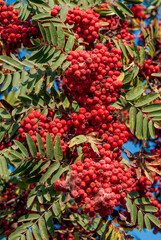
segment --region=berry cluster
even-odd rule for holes
[[[57,5],[55,5],[52,10],[51,13],[52,16],[56,16],[60,10],[60,7]]]
[[[69,10],[66,16],[66,22],[71,25],[74,24],[73,31],[77,34],[77,38],[81,39],[84,42],[86,42],[93,45],[93,43],[99,36],[99,30],[101,27],[101,25],[98,20],[99,14],[95,13],[92,9],[88,9],[87,11],[83,10],[80,10],[78,6],[73,7],[75,8]]]
[[[119,61],[121,58],[121,51],[115,48],[113,48],[111,53],[107,51],[107,48],[101,44],[96,44],[96,48],[92,51],[83,51],[71,52],[68,57],[68,60],[72,62],[65,74],[64,85],[65,92],[71,101],[76,100],[81,107],[79,111],[79,115],[81,113],[88,116],[88,120],[84,125],[86,130],[86,134],[92,132],[96,132],[96,134],[102,141],[97,147],[99,152],[99,156],[91,150],[89,145],[87,142],[81,147],[85,158],[83,163],[77,160],[76,164],[71,165],[72,171],[67,182],[64,179],[56,181],[55,186],[56,190],[63,191],[69,191],[79,206],[85,205],[84,212],[93,218],[96,211],[102,216],[105,216],[111,214],[116,206],[120,205],[120,203],[124,203],[124,198],[128,192],[130,192],[135,181],[132,177],[135,174],[128,168],[128,172],[124,170],[124,165],[120,163],[121,157],[121,150],[122,146],[127,140],[129,134],[124,124],[120,124],[115,113],[115,108],[109,105],[115,102],[119,96],[120,86],[122,86],[122,82],[116,80],[120,73],[119,69],[123,65]],[[75,114],[75,120],[77,123],[80,116]],[[79,128],[79,134],[81,134],[80,125]]]
[[[76,164],[71,165],[72,171],[70,175],[67,184],[65,181],[61,180],[56,181],[55,186],[56,190],[64,190],[68,189],[71,193],[71,195],[75,200],[80,207],[85,203],[84,213],[92,217],[94,216],[96,211],[103,217],[112,213],[114,208],[124,202],[124,198],[126,197],[126,194],[132,190],[132,186],[135,181],[132,177],[134,173],[131,170],[125,171],[123,164],[116,161],[112,161],[110,157],[105,157],[101,160],[99,159],[93,158],[91,152],[87,155],[92,157],[88,158],[85,158],[83,164],[81,161],[77,161]]]
[[[34,110],[29,113],[28,117],[25,117],[23,121],[21,122],[21,126],[19,129],[20,136],[18,139],[24,142],[25,140],[26,142],[26,133],[28,133],[36,143],[37,146],[37,140],[36,133],[39,133],[42,138],[45,147],[46,149],[46,137],[47,133],[50,133],[50,136],[51,134],[53,141],[58,133],[59,136],[65,140],[67,139],[67,134],[69,130],[66,120],[62,119],[61,120],[57,118],[53,119],[54,113],[53,111],[50,111],[48,115],[48,116],[41,114],[42,113]],[[63,150],[65,150],[68,145],[62,140],[61,142]]]
[[[3,1],[0,1],[0,22],[1,40],[2,42],[0,48],[1,52],[4,46],[5,53],[9,54],[10,52],[15,53],[16,49],[20,48],[22,43],[25,47],[31,47],[32,45],[30,39],[31,35],[34,38],[38,37],[40,38],[41,36],[39,31],[38,26],[32,26],[32,22],[29,19],[22,23],[22,22],[18,20],[18,18],[19,10],[15,9],[14,9],[12,5],[6,6]]]
[[[6,214],[5,218],[1,218],[0,221],[0,225],[1,227],[4,231],[5,236],[8,237],[10,234],[12,230],[13,232],[12,226],[17,220],[20,216],[27,214],[28,214],[32,211],[30,211],[25,208],[27,200],[28,194],[28,193],[23,191],[19,194],[17,194],[17,186],[11,182],[9,182],[7,188],[7,190],[3,190],[1,193],[0,202],[0,210],[4,212],[9,212],[11,211],[11,213]],[[30,189],[32,189],[33,186],[31,185]],[[13,210],[15,211],[12,212],[12,209]]]
[[[119,98],[119,93],[121,85],[122,87],[122,82],[117,80],[117,79],[120,74],[120,68],[122,67],[122,63],[120,62],[122,53],[120,49],[113,48],[110,53],[107,49],[103,44],[96,44],[96,48],[91,51],[83,51],[79,50],[75,52],[73,50],[66,59],[72,63],[67,71],[66,70],[65,76],[64,83],[63,87],[67,96],[72,100],[76,100],[79,104],[87,109],[93,109],[96,104],[105,105],[103,106],[108,106],[113,103]]]
[[[142,5],[138,5],[136,4],[131,7],[131,11],[133,12],[134,16],[134,18],[142,19],[146,19],[146,13],[144,13],[144,9]]]
[[[6,143],[5,141],[1,141],[0,144],[0,150],[2,150],[11,146],[12,146],[12,142],[8,142]],[[4,139],[6,136],[5,134]]]
[[[153,63],[151,59],[148,59],[147,61],[146,59],[143,67],[139,73],[140,76],[145,77],[143,78],[149,77],[150,80],[152,80],[156,77],[152,76],[152,73],[157,73],[161,70],[160,69],[159,65],[158,65],[154,63]]]
[[[146,177],[144,172],[142,172],[142,175],[138,181],[137,176],[134,175],[135,182],[132,188],[133,188],[132,190],[136,191],[139,193],[140,197],[146,198],[146,197],[150,199],[150,205],[156,207],[156,212],[153,213],[154,216],[158,217],[158,218],[161,223],[161,203],[156,199],[155,194],[156,194],[160,193],[161,187],[161,183],[157,181],[160,180],[160,175],[159,177],[155,172],[152,172],[153,178],[154,178],[154,182],[153,183]],[[128,210],[123,211],[121,210],[126,209],[126,206],[121,206],[121,208],[120,213],[124,215],[126,218],[127,216],[129,221],[130,219],[130,217],[128,212],[126,211]],[[161,229],[156,226],[151,222],[151,224],[154,229],[154,233],[161,232]],[[133,170],[135,171],[134,168]],[[160,170],[160,167],[159,168]]]
[[[110,48],[115,45],[114,44],[110,39],[111,37],[115,36],[119,39],[123,39],[127,41],[125,42],[133,41],[135,37],[134,34],[130,33],[128,27],[128,21],[120,20],[117,16],[103,17],[98,13],[97,12],[97,8],[93,10],[89,8],[87,11],[83,10],[80,10],[78,6],[75,6],[72,11],[71,9],[67,12],[66,23],[70,24],[70,25],[74,24],[73,31],[77,34],[77,38],[82,40],[82,41],[87,43],[87,46],[85,43],[86,49],[90,49],[93,48],[93,43],[96,39],[100,40],[99,33],[102,29],[102,31],[106,31],[106,35],[110,37],[106,44],[107,47]],[[108,9],[108,8],[107,4],[103,4],[99,7],[103,9]]]

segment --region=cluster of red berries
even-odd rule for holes
[[[98,9],[90,9],[90,7],[87,11],[83,10],[80,10],[78,6],[73,7],[75,8],[69,10],[67,14],[66,20],[66,24],[67,23],[71,25],[74,24],[73,31],[77,34],[77,38],[82,40],[84,42],[89,43],[86,45],[86,49],[90,49],[93,48],[93,44],[96,39],[100,40],[99,34],[100,30],[106,31],[106,35],[111,37],[111,33],[113,38],[114,35],[115,36],[119,39],[123,39],[127,41],[125,42],[133,41],[135,37],[135,35],[129,32],[128,25],[128,21],[126,20],[120,20],[117,16],[103,17],[98,13],[94,12]],[[110,48],[115,44],[109,39],[107,42],[106,46]],[[103,4],[99,7],[103,9],[108,9],[108,5],[107,4]],[[105,24],[101,24],[103,23],[107,23],[107,25]],[[111,30],[113,31],[108,31]]]
[[[66,22],[71,25],[74,24],[73,31],[77,34],[77,38],[81,39],[84,42],[86,42],[90,44],[94,44],[93,43],[99,36],[99,29],[101,28],[101,24],[99,22],[98,18],[100,15],[96,13],[91,9],[86,10],[88,11],[82,10],[80,10],[78,6],[73,7],[75,8],[69,10],[66,16]]]
[[[55,5],[52,10],[51,13],[52,16],[56,16],[60,10],[60,7],[57,5]]]
[[[110,157],[105,157],[102,159],[97,160],[92,158],[85,158],[83,164],[81,161],[77,161],[76,164],[71,165],[72,171],[67,182],[59,180],[55,182],[55,186],[56,190],[69,190],[72,196],[80,207],[85,203],[84,213],[92,217],[95,215],[95,212],[99,213],[103,217],[112,214],[115,207],[118,206],[125,201],[124,198],[126,197],[127,193],[131,192],[133,184],[135,183],[135,179],[131,177],[136,174],[130,170],[126,171],[123,164],[117,161],[112,161]],[[90,156],[90,153],[87,155]]]
[[[135,35],[129,32],[128,24],[128,20],[123,20],[116,16],[111,16],[109,17],[101,17],[101,19],[100,21],[109,23],[108,24],[108,25],[103,26],[103,28],[109,31],[109,30],[113,30],[111,34],[111,31],[109,32],[110,36],[110,38],[112,33],[113,35],[112,36],[116,36],[119,39],[127,40],[125,42],[133,41],[135,39]],[[102,3],[100,7],[102,9],[109,9],[107,4],[106,3]],[[107,34],[106,32],[107,36],[108,36],[108,31]],[[117,6],[114,4],[113,4],[113,5]]]
[[[6,212],[10,212],[10,210],[14,209],[13,213],[9,213],[5,218],[1,218],[0,221],[0,225],[2,230],[3,229],[5,235],[7,238],[10,234],[12,230],[12,225],[14,222],[14,221],[16,222],[19,217],[28,213],[28,214],[32,211],[30,211],[25,208],[27,200],[28,194],[29,193],[22,193],[22,196],[20,196],[16,193],[17,187],[16,185],[11,182],[10,182],[8,187],[6,191],[2,191],[1,193],[0,202],[0,211],[1,209],[4,213]],[[32,190],[32,185],[31,188]],[[11,216],[12,214],[12,218]]]
[[[6,143],[5,141],[1,141],[0,144],[0,150],[2,150],[11,146],[12,146],[12,142],[8,142]],[[5,134],[4,139],[6,136]]]
[[[122,158],[120,149],[121,150],[122,146],[127,140],[129,134],[124,124],[120,124],[115,113],[115,108],[111,106],[119,97],[122,82],[116,80],[120,74],[119,68],[122,68],[121,59],[121,51],[115,48],[111,49],[111,54],[103,44],[96,44],[96,49],[89,51],[83,51],[71,52],[67,59],[72,63],[66,72],[63,86],[65,93],[71,101],[76,100],[81,107],[81,112],[89,117],[88,118],[84,128],[88,130],[86,133],[95,132],[97,137],[102,140],[97,146],[100,156],[91,150],[90,146],[87,142],[81,147],[85,158],[84,162],[78,161],[71,166],[72,170],[70,174],[67,183],[64,179],[56,181],[55,186],[56,189],[62,191],[69,191],[71,195],[80,207],[85,204],[84,212],[93,218],[96,211],[102,216],[110,215],[113,212],[114,208],[124,202],[124,198],[128,192],[130,192],[135,181],[131,176],[135,173],[128,169],[128,172],[124,170],[124,165],[120,162]]]
[[[0,22],[1,40],[2,42],[1,47],[1,52],[3,48],[3,47],[7,54],[11,53],[10,52],[14,53],[16,49],[20,48],[22,43],[25,47],[31,47],[32,45],[30,39],[31,35],[33,38],[40,37],[41,37],[40,32],[38,28],[38,26],[32,26],[32,21],[31,23],[30,19],[22,23],[22,22],[18,20],[18,18],[19,10],[15,9],[14,9],[12,5],[6,6],[3,1],[0,1]],[[2,46],[3,43],[4,46]]]
[[[131,7],[131,11],[133,12],[134,16],[134,18],[142,19],[146,19],[146,13],[144,13],[144,9],[142,5],[138,5],[136,4]]]
[[[107,106],[115,102],[119,97],[119,93],[121,85],[122,87],[122,82],[117,80],[117,79],[120,74],[120,68],[122,67],[122,63],[120,62],[122,53],[120,49],[114,48],[109,52],[106,47],[102,44],[96,44],[96,48],[91,51],[80,50],[76,51],[72,51],[67,58],[68,61],[71,61],[71,65],[65,73],[64,83],[63,87],[67,96],[72,100],[76,100],[80,105],[86,108],[91,110],[96,104]]]
[[[144,78],[149,77],[150,80],[152,80],[156,77],[152,76],[152,73],[157,73],[161,70],[160,69],[159,65],[158,65],[154,63],[153,63],[151,59],[148,59],[147,61],[146,59],[143,67],[139,73],[139,75],[143,77]]]
[[[132,188],[133,191],[137,191],[138,192],[140,196],[139,198],[146,198],[146,197],[150,199],[150,205],[156,207],[156,212],[153,212],[153,215],[157,217],[161,223],[161,209],[160,194],[161,188],[160,175],[158,175],[156,172],[161,172],[161,164],[154,164],[153,168],[155,168],[156,170],[157,171],[155,172],[151,172],[154,180],[153,182],[150,180],[148,178],[142,170],[141,175],[140,179],[137,179],[137,177],[135,174],[134,177],[135,181]],[[154,149],[151,149],[151,153],[156,155],[150,157],[152,158],[149,160],[151,161],[155,161],[156,157],[157,159],[161,159],[161,149],[160,151],[161,142],[159,141],[158,140],[157,144]],[[127,217],[130,222],[130,216],[127,210],[125,205],[122,205],[120,209],[120,213]],[[156,234],[159,232],[161,232],[161,229],[156,226],[151,221],[152,228],[154,228],[154,233]],[[132,168],[132,171],[135,172],[135,170],[136,169]],[[159,193],[159,199],[157,196]]]
[[[17,138],[23,142],[26,141],[26,133],[28,133],[36,143],[36,144],[38,147],[36,133],[39,133],[41,137],[45,147],[46,149],[46,138],[48,132],[52,136],[53,141],[58,133],[59,136],[65,140],[67,138],[67,134],[69,130],[66,120],[57,118],[53,119],[54,115],[54,112],[52,111],[49,112],[48,116],[41,114],[42,113],[34,110],[29,113],[28,117],[25,117],[23,121],[21,122],[21,126],[19,129],[20,137]],[[61,142],[63,150],[64,151],[68,145],[62,140]]]
[[[59,240],[74,240],[75,238],[73,234],[71,233],[67,233],[65,234],[58,234],[61,235],[56,238]],[[66,229],[65,231],[67,231]]]
[[[42,138],[45,148],[46,146],[46,136],[48,132],[52,136],[53,141],[58,133],[59,137],[60,135],[62,148],[64,153],[68,145],[69,140],[76,135],[80,135],[82,134],[87,135],[93,132],[97,132],[97,137],[101,138],[103,142],[102,141],[102,146],[98,144],[98,149],[100,150],[100,154],[103,156],[106,150],[112,150],[118,147],[120,150],[124,143],[128,141],[128,131],[126,131],[126,127],[124,124],[120,124],[118,120],[114,122],[112,122],[113,117],[110,115],[108,109],[106,114],[102,109],[96,110],[92,110],[91,113],[87,112],[85,108],[79,108],[79,114],[72,113],[67,116],[60,119],[56,118],[54,120],[54,112],[50,111],[50,116],[46,116],[34,110],[29,113],[28,117],[25,117],[21,123],[21,127],[19,129],[20,137],[16,138],[23,142],[26,141],[26,133],[28,133],[37,144],[37,140],[36,133],[39,133]],[[84,153],[89,151],[89,146],[85,144],[83,148]],[[102,115],[99,113],[103,111]]]

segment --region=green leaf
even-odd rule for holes
[[[10,150],[10,154],[17,157],[17,158],[22,160],[23,159],[23,155],[17,151],[13,150]]]
[[[136,125],[136,130],[135,134],[138,139],[143,139],[143,114],[144,113],[140,112],[137,114]]]
[[[27,223],[26,223],[17,228],[16,231],[15,231],[9,235],[9,236],[8,240],[17,240],[20,238],[17,238],[21,235],[20,234],[26,231],[26,228],[31,226],[32,222],[31,223],[29,222]]]
[[[82,144],[83,143],[87,141],[87,138],[83,135],[79,135],[71,139],[69,146],[70,148],[76,145]]]
[[[26,240],[26,239],[25,235],[21,235],[21,240]]]
[[[62,28],[63,27],[58,26],[57,29],[58,43],[58,45],[59,49],[63,49],[65,44],[65,37],[64,32]]]
[[[55,183],[55,181],[59,179],[63,173],[70,170],[70,167],[69,166],[65,167],[60,166],[60,167],[57,171],[53,173],[53,175],[51,179],[51,184]]]
[[[6,160],[1,154],[0,157],[0,177],[2,178],[4,178],[2,177],[7,178],[8,174],[9,176],[8,165]]]
[[[72,50],[74,45],[75,39],[75,37],[71,35],[68,39],[65,47],[65,52],[70,53]]]
[[[31,214],[23,216],[18,219],[18,222],[22,222],[31,220],[35,220],[39,218],[41,216],[38,214]]]
[[[27,159],[26,161],[21,162],[18,167],[14,169],[14,171],[10,174],[13,175],[19,174],[24,171],[25,171],[28,166],[30,166],[31,162],[30,163]]]
[[[91,145],[92,150],[99,155],[99,151],[94,142],[90,141],[89,142]]]
[[[138,220],[139,230],[142,231],[143,230],[143,226],[144,224],[142,211],[139,210],[138,213]]]
[[[11,74],[7,74],[7,77],[5,79],[5,81],[4,81],[2,86],[0,90],[2,93],[4,91],[10,86],[12,78]]]
[[[59,203],[55,203],[54,205],[53,203],[52,209],[56,217],[61,216],[61,209]]]
[[[131,56],[133,59],[134,55],[134,50],[133,52],[132,47],[127,44],[128,45],[125,45],[128,52]]]
[[[45,188],[47,187],[43,185],[41,189],[42,189],[42,193],[44,198],[45,198],[46,201],[50,202],[51,200],[51,196],[47,188]]]
[[[29,240],[33,240],[33,238],[32,234],[30,230],[29,229],[26,233],[26,239]]]
[[[153,183],[154,181],[154,177],[151,171],[147,168],[144,168],[142,165],[142,167],[144,171],[145,176]]]
[[[52,69],[54,72],[57,68],[61,67],[62,63],[66,60],[67,56],[63,54],[61,54],[61,55],[58,59],[54,64]]]
[[[156,117],[152,118],[152,121],[160,121],[161,119],[161,115],[160,117]],[[154,122],[154,127],[156,127],[155,123]]]
[[[10,114],[8,113],[6,109],[0,108],[0,119],[5,120],[10,120],[11,118]],[[4,129],[4,123],[3,126],[0,127],[3,129]],[[1,131],[2,131],[2,130],[1,129]]]
[[[25,156],[28,158],[29,156],[28,151],[24,145],[18,141],[17,140],[13,140],[14,142]]]
[[[38,224],[40,231],[40,233],[43,239],[48,239],[48,234],[46,226],[45,221],[43,217],[42,217],[38,220]]]
[[[124,3],[133,4],[139,4],[143,2],[143,0],[123,0],[126,2]]]
[[[132,79],[136,79],[134,78],[138,75],[139,71],[139,67],[135,65],[132,70],[132,75],[133,75]]]
[[[150,120],[149,123],[149,132],[151,137],[154,138],[155,138],[155,132],[154,125],[152,120]]]
[[[87,0],[83,0],[81,1],[83,9],[87,10],[89,6],[88,1]]]
[[[20,85],[20,80],[21,76],[19,72],[15,72],[13,76],[13,78],[12,82],[13,88],[17,88],[18,89]]]
[[[41,33],[43,37],[44,42],[46,42],[46,36],[45,27],[44,29],[43,25],[38,22],[38,25]]]
[[[151,214],[147,213],[146,215],[156,226],[161,227],[161,224],[157,217]]]
[[[135,107],[131,107],[129,113],[130,128],[130,129],[133,134],[136,126],[136,119],[137,109]]]
[[[140,95],[144,92],[143,87],[142,89],[139,85],[138,87],[136,87],[130,90],[126,95],[126,99],[129,101],[130,100],[134,100],[140,96],[142,96]]]
[[[42,160],[34,162],[33,167],[32,169],[31,169],[29,174],[31,175],[35,175],[39,174],[48,168],[50,164],[50,161],[44,161],[44,162]]]
[[[119,42],[119,44],[123,53],[123,54],[126,58],[128,61],[129,57],[127,51],[123,43],[121,42]]]
[[[3,72],[0,71],[0,84],[2,84],[4,80],[5,76]]]
[[[23,65],[19,63],[19,62],[15,60],[10,57],[1,55],[0,57],[0,61],[1,60],[4,62],[9,64],[10,65],[19,69],[22,69],[23,67]]]
[[[62,7],[59,13],[60,15],[60,19],[61,17],[62,22],[65,22],[67,13],[69,9],[69,5],[67,4],[66,4],[63,6]]]
[[[40,180],[41,183],[42,181],[42,183],[48,180],[46,179],[50,179],[49,178],[52,174],[54,172],[60,167],[60,163],[58,162],[56,162],[52,164],[42,176]]]
[[[141,210],[143,211],[150,212],[157,212],[158,210],[156,207],[148,205],[144,205],[146,206],[141,206]]]
[[[63,153],[61,145],[61,140],[59,136],[60,135],[56,135],[54,142],[55,141],[54,149],[54,153],[55,159],[59,161],[63,159]]]
[[[147,106],[146,106],[141,110],[144,112],[148,112],[146,113],[151,112],[152,112],[161,110],[161,103],[154,103],[156,104],[151,104]]]
[[[125,20],[125,16],[123,14],[117,7],[112,4],[108,3],[107,6],[108,4],[109,9],[119,17],[124,20]]]
[[[60,95],[62,102],[62,104],[64,108],[65,109],[70,107],[70,103],[67,97],[64,93],[61,92]]]
[[[32,3],[37,6],[40,7],[44,8],[46,11],[51,11],[50,7],[49,6],[45,1],[41,0],[29,0],[30,2],[31,3]]]
[[[144,198],[139,198],[135,199],[135,204],[139,205],[143,205],[151,203],[151,200],[148,198],[146,198],[142,197]]]
[[[148,113],[148,116],[151,117],[160,117],[161,115],[161,110],[157,110],[159,111],[156,111]]]
[[[140,60],[140,56],[139,52],[138,47],[135,42],[132,42],[134,50],[136,55],[136,60],[137,58],[139,62]],[[136,76],[137,76],[139,69],[139,68],[136,64],[135,66],[138,70]]]
[[[143,139],[148,140],[149,136],[148,123],[148,119],[146,116],[143,121]]]
[[[151,76],[157,77],[161,77],[161,73],[152,73]]]
[[[53,160],[54,156],[54,153],[53,140],[50,134],[48,133],[47,132],[46,141],[46,154],[48,159]]]
[[[55,232],[53,219],[53,215],[51,211],[50,210],[45,213],[45,218],[47,226],[47,228],[52,237],[56,236],[55,235]]]
[[[156,173],[161,176],[161,171],[160,171],[157,169],[151,166],[148,166],[148,169]]]
[[[43,240],[40,234],[38,226],[35,224],[32,226],[32,231],[34,235],[37,240]]]
[[[37,149],[34,141],[29,134],[26,134],[26,138],[29,148],[29,149],[31,153],[34,158],[37,157]]]
[[[51,40],[54,46],[58,45],[57,44],[57,34],[56,29],[53,23],[51,21],[49,29],[51,37]]]
[[[45,157],[45,151],[44,144],[42,140],[40,135],[37,133],[36,134],[37,140],[39,152],[41,157]]]
[[[141,67],[144,65],[145,61],[145,51],[143,47],[140,47],[140,63]]]
[[[78,102],[74,100],[72,103],[72,112],[75,113],[79,113],[79,106]]]
[[[46,36],[47,39],[49,44],[51,43],[51,36],[49,28],[45,28],[45,32]]]
[[[136,191],[132,191],[128,194],[130,197],[130,198],[134,199],[140,196],[138,192]]]
[[[128,16],[133,17],[134,16],[132,11],[124,4],[121,2],[117,2],[116,0],[115,4],[119,7],[118,8],[128,15]]]
[[[144,96],[142,96],[139,100],[138,98],[138,103],[135,104],[136,107],[141,107],[151,102],[160,96],[159,95],[158,93],[151,93],[149,94],[148,94]]]
[[[37,14],[32,17],[32,20],[36,20],[43,19],[47,18],[51,16],[49,13],[39,13],[41,14]]]
[[[126,202],[126,206],[128,210],[128,212],[131,212],[133,208],[133,206],[132,202],[129,198],[125,198]]]
[[[137,217],[137,208],[135,204],[134,203],[132,209],[131,214],[131,218],[134,225],[135,225]]]
[[[146,214],[144,217],[145,225],[148,231],[150,232],[151,230],[151,225],[148,217],[147,216]]]

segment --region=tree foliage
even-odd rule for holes
[[[141,0],[132,0],[108,2],[99,0],[66,1],[62,0],[17,0],[12,7],[4,5],[0,0],[1,11],[0,76],[0,178],[0,239],[6,237],[10,240],[72,239],[127,240],[133,239],[132,234],[134,229],[153,231],[155,234],[160,232],[161,218],[160,178],[161,174],[160,136],[161,122],[161,96],[160,92],[161,66],[161,34],[160,23],[157,19],[160,1],[147,2],[147,7],[143,5]],[[133,154],[123,144],[130,140],[135,144],[140,146],[140,151]],[[140,29],[139,36],[135,39],[135,29]],[[122,157],[122,151],[126,153],[128,160]],[[25,56],[20,55],[25,51]]]

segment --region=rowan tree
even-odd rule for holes
[[[159,20],[160,1],[156,0],[143,4],[141,0],[108,1],[94,0],[26,0],[18,0],[12,5],[7,5],[0,0],[0,91],[1,95],[0,106],[0,233],[0,239],[17,240],[60,240],[79,240],[93,239],[104,240],[127,240],[134,239],[133,234],[134,229],[153,231],[154,234],[161,234],[161,197],[160,193],[161,159],[160,141],[161,131],[161,93],[160,89],[161,71],[161,26]],[[139,147],[140,151],[133,153],[125,145],[130,142]],[[123,158],[123,153],[127,155],[127,159]],[[139,29],[139,34],[134,33]]]

